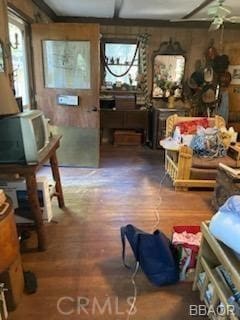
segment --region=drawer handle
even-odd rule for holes
[[[2,206],[3,206],[3,208],[0,212],[0,216],[1,215],[5,214],[7,210],[9,207],[9,203],[5,202]]]

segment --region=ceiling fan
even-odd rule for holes
[[[211,24],[209,28],[209,31],[213,31],[217,30],[222,26],[225,21],[233,23],[240,23],[240,16],[229,16],[231,13],[231,8],[228,7],[223,5],[223,4],[225,0],[218,0],[218,3],[215,5],[210,6],[207,11],[208,17],[213,20],[212,21]]]
[[[191,20],[198,21],[202,20],[209,21],[210,19],[211,23],[209,29],[209,31],[214,31],[219,29],[223,25],[225,21],[227,22],[236,23],[240,23],[240,16],[230,16],[231,12],[231,8],[228,8],[230,7],[224,5],[225,0],[218,0],[216,4],[212,5],[209,6],[207,10],[207,16],[209,17],[203,18],[199,18],[193,19],[191,18],[193,14],[195,14],[200,10],[195,10],[191,13],[184,17],[180,20],[174,20],[177,21],[189,21]],[[206,1],[205,2],[209,4],[210,0]],[[202,9],[202,7],[200,8],[198,9]]]

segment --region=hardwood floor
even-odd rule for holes
[[[121,265],[121,246],[119,232],[121,226],[131,223],[147,231],[151,232],[156,220],[156,213],[160,219],[158,228],[164,231],[170,237],[173,225],[185,225],[198,224],[203,220],[210,219],[212,210],[210,204],[212,192],[204,191],[175,192],[168,177],[160,188],[160,178],[164,171],[163,155],[161,151],[155,151],[141,147],[121,147],[103,146],[101,153],[101,165],[100,169],[61,168],[61,174],[64,190],[66,208],[63,212],[57,207],[57,203],[53,199],[54,220],[58,223],[53,223],[46,225],[48,240],[48,248],[46,252],[38,252],[26,253],[22,255],[24,269],[33,271],[36,275],[38,280],[38,290],[36,294],[30,295],[24,295],[16,311],[10,314],[9,320],[30,320],[35,319],[42,320],[111,319],[118,320],[127,319],[127,312],[129,308],[128,297],[133,296],[133,288],[130,279],[132,273]],[[179,283],[175,285],[157,288],[151,285],[140,270],[136,279],[138,291],[136,313],[129,319],[138,320],[160,320],[193,319],[189,314],[189,304],[201,304],[198,292],[192,292],[190,283]],[[39,174],[48,176],[49,168],[45,167]],[[26,246],[35,244],[34,233]],[[133,262],[130,249],[128,251],[129,260]],[[198,320],[205,317],[193,317]]]

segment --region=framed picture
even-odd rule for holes
[[[5,68],[4,57],[4,50],[3,43],[0,39],[0,72],[5,72]]]
[[[73,41],[51,40],[45,40],[42,42],[43,56],[44,80],[45,87],[50,88],[79,89],[91,89],[90,77],[91,73],[90,60],[90,41]]]
[[[230,65],[228,69],[229,73],[230,72],[232,80],[231,79],[231,84],[236,85],[240,85],[240,65]]]

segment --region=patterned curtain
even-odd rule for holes
[[[149,34],[145,33],[146,34],[143,34],[138,37],[139,44],[140,58],[139,75],[138,84],[139,82],[139,87],[143,93],[146,107],[150,107],[151,103],[150,98],[148,92],[147,73],[147,50],[148,44]]]

